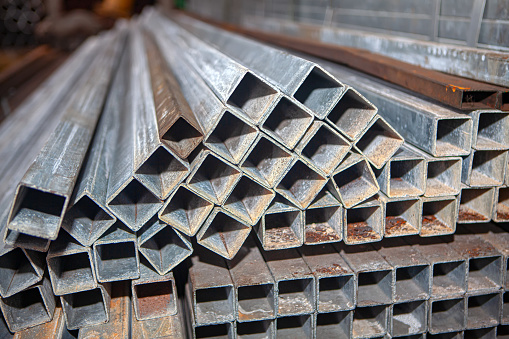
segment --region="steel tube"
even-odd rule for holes
[[[462,159],[462,168],[461,181],[466,184],[473,187],[480,187],[499,186],[503,184],[507,161],[507,151],[489,151],[472,149],[470,154]]]
[[[324,188],[315,199],[313,203],[303,212],[305,215],[304,238],[304,243],[307,245],[320,244],[341,241],[343,237],[344,220],[343,219],[344,209],[340,202],[325,188]]]
[[[428,330],[430,334],[437,334],[458,331],[462,331],[466,329],[467,322],[466,311],[466,303],[465,298],[437,299],[433,298],[429,300],[428,309]]]
[[[427,333],[428,325],[427,317],[428,313],[427,308],[428,304],[426,300],[421,300],[417,301],[405,302],[392,304],[389,313],[389,334],[393,337],[410,336]]]
[[[509,188],[505,186],[500,187],[495,187],[495,198],[494,202],[493,215],[492,219],[496,222],[500,222],[509,221]]]
[[[55,309],[52,320],[48,322],[32,327],[24,329],[16,332],[13,337],[15,339],[28,339],[41,337],[42,338],[46,337],[50,338],[60,339],[64,338],[65,328],[65,321],[63,315],[62,309],[59,305]]]
[[[389,198],[382,194],[379,195],[385,207],[385,230],[384,237],[387,238],[420,234],[422,225],[422,200],[418,197]]]
[[[495,203],[494,205],[495,188],[474,188],[463,185],[460,195],[459,209],[457,223],[483,223],[491,220]]]
[[[479,150],[506,150],[509,146],[509,113],[496,110],[477,110],[469,113],[472,119],[473,123],[472,148]]]
[[[352,332],[353,320],[353,315],[354,311],[337,311],[339,312],[324,313],[320,313],[315,316],[316,322],[315,329],[316,327],[316,338],[331,338],[333,337],[338,338],[342,337],[349,338]]]
[[[501,301],[502,294],[499,292],[496,293],[484,294],[467,294],[466,298],[467,308],[467,323],[466,327],[468,330],[496,326],[500,323],[500,319],[502,300]]]
[[[388,330],[388,323],[390,307],[389,305],[379,305],[377,306],[371,306],[357,307],[354,311],[351,338],[357,338],[384,337]]]
[[[452,196],[448,197],[422,198],[422,223],[420,235],[422,237],[426,237],[451,234],[455,233],[456,229],[456,224],[458,213],[458,208],[459,202],[457,196]]]
[[[385,215],[384,202],[377,196],[374,197],[354,207],[345,209],[343,220],[344,228],[343,240],[345,244],[350,245],[360,244],[380,241],[383,237],[385,232]]]

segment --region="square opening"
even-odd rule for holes
[[[318,312],[327,312],[352,309],[355,307],[355,280],[353,275],[343,275],[345,276],[331,277],[326,277],[318,279]]]
[[[353,327],[353,338],[360,338],[375,337],[379,336],[382,337],[386,334],[387,330],[387,310],[388,306],[383,306],[361,307],[357,307],[354,312]]]
[[[453,299],[437,301],[433,301],[431,304],[432,309],[431,314],[430,326],[429,331],[434,333],[458,331],[465,329],[466,324],[465,321],[465,311],[464,298],[459,299]]]
[[[390,177],[388,191],[388,196],[392,197],[415,196],[419,196],[423,194],[425,185],[424,178],[425,178],[424,171],[424,160],[418,159],[413,160],[393,160],[390,164]]]
[[[467,312],[468,317],[467,322],[467,328],[486,327],[491,326],[495,326],[499,324],[500,308],[500,293],[494,293],[485,295],[473,296],[468,297]]]
[[[41,276],[36,272],[29,259],[20,248],[16,248],[0,256],[0,289],[2,297],[8,297],[38,282],[42,277],[42,271]]]
[[[466,90],[462,97],[462,103],[464,107],[468,107],[472,109],[478,108],[482,109],[487,107],[486,106],[492,107],[496,99],[495,97],[498,92],[492,91],[470,91]]]
[[[509,144],[509,113],[502,113],[484,112],[478,114],[477,145],[477,149],[504,148]]]
[[[468,291],[480,291],[488,289],[498,289],[501,285],[501,280],[502,274],[501,269],[502,265],[500,255],[495,257],[475,258],[469,258],[468,287]]]
[[[278,314],[283,315],[308,314],[314,312],[314,293],[313,278],[301,279],[278,281],[278,306],[279,304]]]
[[[509,221],[509,188],[497,188],[498,190],[498,200],[496,203],[496,216],[497,220],[495,221]]]
[[[137,249],[135,241],[127,241],[118,243],[100,244],[96,245],[95,249],[97,257],[97,268],[98,280],[101,282],[134,279],[139,276],[139,268],[138,259],[136,253]]]
[[[471,124],[469,124],[469,119],[440,119],[437,123],[437,133],[436,148],[435,152],[437,157],[444,156],[449,156],[466,155],[470,152],[471,144]]]
[[[461,177],[461,162],[458,160],[435,160],[433,161],[428,161],[426,188],[426,196],[455,195],[460,191]]]
[[[232,330],[232,326],[229,322],[224,324],[221,324],[201,326],[195,327],[194,330],[196,339],[201,338],[223,338],[227,339],[233,337]]]
[[[278,93],[275,90],[252,74],[248,72],[246,73],[229,98],[227,102],[231,105],[239,108],[243,111],[256,123],[260,121],[269,106],[273,101]]]
[[[507,291],[503,293],[502,313],[501,324],[509,324],[509,291]]]
[[[212,132],[208,136],[205,141],[205,145],[226,159],[237,164],[252,145],[258,134],[257,129],[243,121],[226,110]]]
[[[340,205],[331,207],[313,208],[306,210],[305,216],[306,220],[305,231],[305,244],[315,244],[335,242],[342,240],[342,209]]]
[[[388,304],[392,303],[392,271],[388,270],[382,270],[384,271],[363,272],[359,273],[358,278],[357,305],[363,306],[367,305]]]
[[[212,323],[218,321],[228,321],[235,318],[234,309],[233,290],[232,286],[221,286],[223,287],[218,287],[203,289],[197,289],[195,293],[196,317],[200,323]]]
[[[238,318],[239,322],[255,320],[269,319],[275,317],[275,307],[274,284],[260,284],[262,285],[244,286],[238,287],[237,293],[238,303]]]
[[[375,116],[377,111],[367,100],[363,98],[355,91],[349,88],[344,94],[336,105],[329,114],[327,118],[332,124],[338,128],[338,130],[353,140],[357,139]]]
[[[192,151],[201,143],[203,136],[201,132],[183,118],[183,117],[179,117],[164,134],[161,138],[161,141],[165,144],[182,158],[187,158]]]
[[[294,103],[285,97],[282,97],[264,121],[263,126],[266,132],[282,143],[290,149],[293,149],[302,137],[314,119],[310,114],[299,107]]]
[[[503,184],[504,180],[505,167],[507,163],[507,156],[506,158],[507,151],[483,151],[477,150],[473,152],[472,168],[470,175],[470,186],[498,186]]]
[[[293,159],[291,154],[273,142],[264,137],[261,137],[252,149],[247,157],[240,166],[242,170],[255,179],[272,188],[277,184],[290,165]]]
[[[276,337],[283,338],[312,338],[312,332],[311,315],[302,315],[300,316],[295,316],[281,317],[276,319],[277,327],[277,332]]]
[[[417,334],[426,332],[427,328],[427,312],[426,301],[417,301],[406,303],[394,304],[393,308],[392,327],[392,336],[404,336]]]
[[[338,97],[340,96],[344,89],[343,85],[319,68],[313,67],[310,73],[305,78],[295,93],[293,97],[311,110],[311,111],[315,112],[317,116],[321,118],[325,117],[336,103]]]
[[[496,327],[493,327],[489,328],[485,328],[469,330],[464,331],[464,337],[462,338],[469,339],[487,339],[500,338],[497,334],[497,329]]]
[[[347,223],[346,228],[346,236],[345,243],[350,244],[359,244],[380,241],[382,237],[382,214],[381,207],[377,206],[372,207],[365,207],[346,210]]]
[[[491,189],[469,189],[463,188],[461,192],[461,196],[459,209],[458,220],[459,223],[472,223],[487,222],[491,220],[493,204],[493,194],[495,192]]]
[[[428,201],[423,203],[423,212],[422,221],[421,236],[430,236],[445,235],[454,233],[456,226],[456,205],[454,199],[447,199],[449,200]]]
[[[92,289],[96,287],[95,277],[93,274],[91,260],[87,252],[66,255],[48,258],[48,264],[50,267],[50,271],[52,280],[52,284],[55,295],[59,295],[71,293],[82,290]]]
[[[400,267],[396,269],[396,286],[395,297],[396,301],[401,301],[422,299],[426,299],[429,297],[430,285],[429,266],[425,265],[419,266]]]
[[[138,284],[134,286],[136,297],[135,301],[137,304],[138,314],[139,320],[150,319],[168,316],[176,313],[176,303],[175,299],[176,297],[173,293],[173,282],[169,279],[168,281],[164,281],[148,283]]]
[[[393,237],[419,234],[420,228],[420,215],[421,213],[419,200],[408,200],[388,202],[386,204],[385,234],[386,237]]]
[[[432,296],[440,296],[452,294],[463,294],[466,290],[466,261],[451,261],[453,262],[437,263],[433,265],[433,273]]]
[[[350,332],[352,321],[352,312],[347,311],[345,312],[321,313],[317,314],[316,329],[316,338],[339,338],[346,339],[350,338]]]
[[[335,174],[332,179],[333,179],[335,183],[342,202],[345,207],[350,208],[376,194],[379,190],[374,174],[370,171],[369,166],[365,161],[361,161]]]
[[[267,320],[263,321],[243,322],[237,323],[237,337],[240,338],[254,339],[271,338],[274,336],[274,324],[273,320]]]
[[[62,296],[63,300],[63,307],[65,308],[67,317],[67,328],[71,330],[95,324],[103,323],[107,322],[108,318],[104,299],[100,288],[90,290]]]
[[[299,160],[293,164],[293,165],[277,186],[278,192],[301,208],[307,208],[325,185],[328,180],[311,169],[301,161]]]
[[[2,298],[1,302],[2,302],[7,311],[5,316],[8,317],[9,328],[12,332],[16,331],[39,324],[50,321],[52,316],[53,315],[48,314],[43,298],[39,289],[35,287],[20,292],[7,298]]]
[[[289,212],[272,213],[264,215],[264,228],[263,245],[265,250],[292,248],[301,246],[303,242],[302,235],[304,226],[302,221],[301,212],[297,211],[287,211]]]

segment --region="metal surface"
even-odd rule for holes
[[[422,220],[422,200],[418,197],[389,198],[382,194],[379,195],[385,206],[385,230],[384,237],[388,238],[395,237],[412,235],[416,235],[421,232]]]
[[[97,281],[101,283],[124,280],[135,279],[139,277],[140,272],[139,257],[137,245],[137,237],[132,231],[118,220],[114,225],[99,238],[93,245],[93,253],[94,265],[96,272]]]
[[[434,334],[465,330],[467,325],[466,310],[466,302],[465,298],[434,299],[433,298],[429,300],[428,309],[428,330],[430,334]]]
[[[490,294],[468,294],[466,298],[467,302],[467,329],[471,329],[484,328],[498,325],[500,321],[501,305],[501,293],[492,293]]]
[[[324,313],[320,313],[315,316],[316,321],[315,328],[316,338],[349,338],[352,332],[353,316],[353,311],[337,311],[339,312]]]
[[[389,333],[392,337],[413,336],[426,333],[428,326],[427,318],[428,314],[428,304],[426,300],[420,300],[418,301],[405,302],[392,304],[389,312]]]
[[[354,311],[352,327],[352,338],[362,338],[381,337],[385,337],[388,330],[388,322],[390,307],[389,305],[380,305],[378,306],[371,306],[357,307]]]
[[[469,113],[472,119],[473,123],[472,148],[479,150],[506,150],[509,146],[509,115],[508,113],[496,110],[477,110]]]
[[[274,338],[276,334],[275,321],[273,320],[260,320],[262,321],[242,322],[237,322],[236,324],[237,338]]]
[[[444,197],[422,198],[422,224],[420,234],[421,237],[426,237],[453,234],[456,229],[456,224],[458,213],[458,209],[459,201],[457,196],[452,196],[448,197]]]
[[[507,246],[509,239],[509,233],[506,233],[505,231],[494,224],[485,224],[482,231],[487,233],[478,234],[479,237],[494,247],[498,251],[502,254],[502,258],[503,264],[502,268],[503,276],[503,287],[505,290],[509,290],[509,272],[508,268],[509,250]],[[473,231],[477,231],[475,226],[476,226],[472,225]]]
[[[472,188],[467,186],[463,186],[460,195],[460,199],[457,223],[482,223],[490,221],[493,213],[494,205],[495,188]]]
[[[298,338],[314,338],[314,327],[315,319],[314,321],[315,314],[311,314],[307,315],[302,315],[292,316],[280,317],[276,319],[276,337],[289,338],[293,337]]]
[[[32,327],[23,330],[17,331],[12,338],[19,339],[46,338],[64,339],[65,321],[63,315],[62,309],[59,305],[55,309],[52,320],[48,322]]]
[[[326,188],[324,188],[315,199],[313,203],[303,212],[305,216],[304,237],[304,243],[308,245],[319,244],[341,241],[343,236],[343,219],[344,209],[342,206]]]
[[[461,179],[463,183],[473,187],[481,187],[498,186],[504,184],[504,174],[506,170],[507,157],[508,151],[489,151],[472,149],[470,155],[463,158]]]
[[[361,244],[380,241],[383,237],[385,232],[385,208],[383,201],[376,195],[370,199],[354,207],[345,209],[343,220],[343,240],[345,244],[350,245]]]

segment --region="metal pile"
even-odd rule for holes
[[[462,114],[322,60],[297,56],[175,13],[170,19],[149,9],[136,20],[119,23],[114,30],[89,40],[0,127],[1,188],[6,193],[0,200],[2,230],[0,260],[0,307],[10,331],[24,337],[79,329],[79,337],[109,336],[120,332],[125,337],[185,337],[235,336],[368,337],[446,333],[498,326],[503,313],[503,292],[507,262],[507,235],[493,225],[481,238],[471,234],[434,238],[426,237],[456,233],[456,223],[503,221],[509,219],[509,191],[503,186],[509,146],[509,114],[494,110]]]

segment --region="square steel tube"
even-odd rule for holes
[[[304,243],[308,245],[319,244],[341,241],[343,237],[343,217],[344,209],[339,201],[329,192],[327,188],[324,188],[309,207],[303,212],[305,216],[305,234]]]
[[[192,339],[210,338],[217,338],[232,339],[236,338],[236,325],[235,321],[230,323],[226,323],[205,325],[193,325],[193,333]]]
[[[506,165],[508,160],[507,156],[508,152],[505,150],[478,150],[472,149],[471,154],[463,158],[461,179],[463,183],[473,187],[485,187],[498,186],[504,184],[504,177],[506,169]]]
[[[0,251],[0,294],[2,298],[6,298],[15,294],[37,283],[43,279],[44,272],[46,264],[44,258],[44,254],[42,253],[24,249],[11,247],[2,242],[2,248]]]
[[[470,339],[468,338],[487,339],[493,339],[498,338],[497,333],[497,327],[488,327],[490,328],[475,329],[471,330],[467,330],[463,332],[464,338]]]
[[[505,186],[500,187],[495,187],[495,195],[493,215],[492,219],[496,222],[505,222],[509,221],[509,187]]]
[[[353,318],[354,310],[348,311],[340,311],[325,313],[320,313],[315,315],[316,321],[316,326],[315,324],[316,332],[316,338],[350,338],[352,331],[353,322]]]
[[[492,217],[495,204],[494,205],[495,188],[474,188],[463,185],[460,195],[458,218],[457,222],[462,224],[471,223],[482,223],[490,221]]]
[[[458,206],[459,198],[456,196],[440,196],[442,197],[422,198],[422,223],[420,235],[422,237],[428,237],[452,234],[455,232],[458,212]]]
[[[509,291],[505,290],[501,292],[502,294],[502,307],[500,320],[500,324],[505,325],[509,325]]]
[[[385,206],[385,230],[384,237],[387,238],[412,235],[416,235],[420,233],[422,224],[422,200],[417,197],[413,198],[411,197],[389,198],[383,194],[379,194],[380,198]]]
[[[379,305],[375,306],[371,306],[357,307],[354,311],[352,331],[351,338],[368,338],[385,337],[388,331],[388,322],[390,307],[390,305]]]
[[[59,306],[55,308],[52,320],[48,322],[21,330],[14,333],[13,339],[29,339],[42,337],[43,338],[48,338],[63,339],[64,333],[68,331],[65,326],[65,321],[63,315],[62,308]],[[2,330],[9,331],[6,328]]]
[[[509,143],[509,113],[496,110],[478,110],[467,113],[471,116],[473,123],[472,148],[479,150],[503,150],[508,149]]]
[[[500,323],[502,307],[502,292],[495,292],[497,293],[485,294],[473,294],[467,293],[466,297],[467,301],[467,329],[475,329],[496,326]]]
[[[314,317],[315,319],[316,314],[307,314],[305,315],[300,315],[279,317],[275,320],[276,324],[276,337],[283,338],[315,338],[314,328],[315,322]]]
[[[466,306],[468,306],[464,297],[459,298],[441,299],[430,298],[428,306],[428,330],[430,334],[437,334],[458,331],[466,330],[467,321]]]
[[[385,221],[385,215],[384,204],[380,197],[377,195],[354,207],[345,209],[344,214],[344,228],[343,241],[348,245],[362,244],[380,241],[384,237]]]
[[[236,324],[237,338],[245,338],[249,339],[260,338],[275,338],[276,332],[275,324],[275,320],[258,320],[260,321],[242,322],[237,322]]]
[[[392,337],[411,336],[426,333],[428,328],[428,323],[427,319],[428,313],[427,307],[428,305],[427,300],[420,300],[414,301],[393,304],[390,308],[389,325],[389,332]]]
[[[509,233],[494,224],[482,225],[484,230],[488,230],[490,232],[478,234],[478,236],[493,246],[498,251],[502,254],[502,259],[503,263],[502,267],[503,277],[503,287],[505,290],[509,290],[509,249],[507,245],[509,242]],[[476,233],[477,231],[475,228],[474,230]]]

